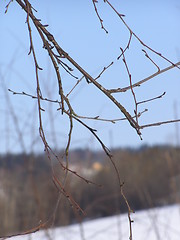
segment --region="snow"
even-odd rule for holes
[[[44,231],[43,230],[26,236],[14,237],[10,239],[17,240],[51,240],[49,239],[58,240],[92,240],[129,240],[129,230],[128,219],[127,214],[120,215],[98,219],[85,222],[81,224],[75,224],[70,226],[64,227],[60,227]],[[133,229],[133,239],[136,240],[180,240],[180,205],[174,205],[158,208],[154,208],[149,210],[145,210],[130,214],[134,222],[132,225]]]

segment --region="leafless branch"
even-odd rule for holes
[[[117,58],[118,61],[121,57],[121,55],[122,57],[124,53],[125,55],[126,50],[129,49],[132,38],[132,32],[130,32],[130,35],[129,40],[127,44],[127,45],[123,51],[122,48],[120,48],[121,52],[121,53]]]
[[[140,128],[142,129],[150,127],[158,126],[171,123],[180,122],[180,119],[174,119],[176,120],[171,120],[159,122],[147,124],[145,125],[141,125]]]
[[[120,175],[110,151],[100,138],[97,133],[96,129],[92,128],[83,121],[82,119],[105,121],[113,123],[122,120],[127,120],[141,138],[141,130],[148,127],[157,126],[170,123],[179,122],[179,119],[153,123],[140,126],[138,120],[142,113],[146,112],[147,109],[138,113],[138,105],[162,98],[166,94],[164,93],[156,97],[138,102],[134,90],[134,88],[175,67],[179,69],[180,62],[174,63],[163,55],[149,46],[141,40],[129,26],[124,19],[124,15],[119,13],[115,7],[107,0],[104,1],[120,19],[123,24],[129,32],[129,38],[127,44],[124,49],[120,47],[121,53],[117,58],[117,61],[122,57],[129,80],[129,86],[122,88],[110,89],[106,89],[103,85],[99,83],[98,79],[112,66],[114,62],[111,62],[108,66],[104,67],[96,78],[93,77],[83,68],[58,44],[53,35],[47,30],[48,24],[42,24],[40,19],[36,18],[33,11],[37,12],[31,5],[28,0],[15,0],[27,14],[26,20],[30,42],[29,55],[32,55],[35,68],[36,92],[36,96],[23,92],[19,93],[8,89],[14,94],[24,95],[36,99],[38,107],[39,123],[39,134],[42,140],[47,155],[51,164],[52,172],[52,178],[55,185],[59,192],[59,196],[51,218],[54,218],[60,199],[61,195],[65,196],[74,210],[85,214],[83,210],[73,198],[70,193],[66,189],[66,180],[69,172],[80,178],[88,184],[94,184],[93,182],[79,175],[76,171],[72,171],[69,167],[69,151],[71,142],[74,120],[84,127],[93,135],[109,158],[115,170],[117,176],[121,194],[127,206],[130,231],[130,240],[132,240],[132,224],[131,213],[133,212],[125,195],[123,189],[123,183],[120,178]],[[123,118],[113,119],[105,119],[98,116],[93,117],[79,116],[74,110],[68,97],[72,93],[79,83],[84,80],[90,83],[109,99],[118,110],[123,114]],[[69,118],[69,128],[66,147],[62,159],[66,161],[65,165],[56,154],[52,150],[47,141],[43,126],[42,111],[46,111],[41,106],[42,101],[58,104],[58,109]],[[58,93],[61,100],[53,100],[48,98],[44,98],[41,91],[39,76],[39,71],[43,69],[38,65],[31,27],[32,23],[35,27],[42,42],[43,47],[47,52],[53,67],[55,71],[58,85]],[[133,38],[134,38],[147,50],[142,49],[145,55],[153,64],[157,68],[157,72],[133,84],[131,74],[128,63],[125,56]],[[131,115],[128,111],[113,95],[115,93],[125,92],[130,89],[134,100],[135,108],[133,115]],[[65,95],[60,72],[62,68],[73,78],[78,79],[69,92]],[[52,155],[56,158],[65,174],[63,181],[59,180],[54,171],[52,161]],[[146,50],[155,55],[166,62],[171,65],[163,69],[162,70],[148,54]],[[100,15],[97,8],[98,0],[92,0],[95,12],[100,22],[102,29],[107,33],[108,33],[103,24],[103,20]],[[34,232],[46,226],[47,222],[45,222],[30,230],[18,235],[22,235]],[[73,68],[82,76],[79,80],[73,72]],[[9,6],[12,0],[7,4],[5,12],[7,12]]]
[[[98,12],[96,5],[98,2],[97,0],[92,0],[93,5],[97,16],[100,22],[102,30],[103,29],[108,35],[108,32],[104,26],[103,23],[103,21]]]
[[[5,8],[6,8],[5,11],[5,13],[7,13],[9,6],[13,1],[14,0],[10,0],[8,4],[7,4]]]
[[[93,120],[107,122],[113,123],[114,124],[119,121],[123,121],[126,120],[127,122],[127,118],[126,117],[122,118],[111,119],[103,118],[99,117],[101,116],[90,117],[86,116],[82,116],[74,112],[74,109],[72,114],[76,117],[80,119]],[[16,92],[10,89],[8,89],[8,91],[15,95],[20,95],[30,97],[33,99],[37,99],[37,96],[35,96],[31,94],[29,94],[25,92]],[[60,110],[61,108],[61,102],[57,100],[53,100],[48,98],[45,98],[41,96],[40,95],[41,101],[44,101],[57,104],[60,106],[57,110]],[[148,110],[147,109],[143,110],[144,111],[138,113],[138,118],[144,113]],[[139,102],[136,104],[140,104],[144,102]],[[133,118],[136,118],[136,115],[134,115]],[[67,96],[66,99],[68,99]],[[158,96],[157,98],[159,98]],[[148,99],[147,101],[149,101]],[[77,82],[78,84],[78,81]]]
[[[145,53],[145,55],[156,67],[158,72],[160,72],[160,69],[158,65],[152,60],[144,49],[141,50]]]
[[[123,49],[121,48],[123,59],[123,61],[125,65],[128,75],[130,83],[131,90],[134,100],[135,106],[135,110],[134,110],[136,118],[136,121],[138,125],[138,117],[137,112],[138,114],[138,108],[136,107],[138,107],[135,93],[132,87],[132,81],[131,74],[128,67],[125,57]]]
[[[111,93],[126,92],[126,91],[131,89],[131,87],[133,88],[138,87],[144,83],[157,76],[174,68],[175,68],[175,67],[180,65],[180,61],[176,63],[175,64],[165,68],[161,70],[160,71],[153,74],[133,84],[132,86],[128,86],[123,88],[109,89],[108,91]]]
[[[166,57],[164,56],[160,53],[153,49],[142,41],[129,26],[124,19],[122,15],[122,14],[119,13],[110,2],[111,1],[105,0],[105,4],[106,2],[111,8],[118,16],[126,27],[130,33],[131,34],[139,41],[141,45],[148,49],[152,52],[160,57],[172,65],[178,68],[179,70],[180,68],[177,64],[175,64],[170,60]]]
[[[37,29],[39,29],[40,28],[47,38],[53,45],[57,51],[60,56],[64,56],[62,57],[65,58],[80,72],[84,75],[86,79],[87,79],[91,82],[102,92],[114,103],[125,116],[129,122],[131,126],[135,129],[139,136],[140,134],[141,136],[137,122],[134,120],[127,110],[123,107],[121,103],[116,100],[109,92],[107,89],[106,89],[99,83],[89,74],[75,61],[63,50],[55,40],[52,34],[47,31],[47,30],[37,19],[31,11],[29,14],[29,15]],[[21,7],[27,12],[27,8],[26,7],[22,2],[21,0],[16,0]]]
[[[112,62],[107,66],[103,68],[103,69],[95,79],[96,80],[101,77],[102,74],[110,67],[115,63],[113,62]]]
[[[167,92],[162,92],[164,93],[158,96],[147,100],[142,100],[144,101],[137,102],[137,105],[142,104],[155,100],[163,97],[166,93]]]

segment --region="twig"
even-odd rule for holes
[[[113,60],[108,66],[103,68],[103,69],[95,79],[96,80],[101,77],[102,74],[110,67],[114,64]]]
[[[125,65],[128,75],[130,83],[131,90],[134,100],[135,106],[135,110],[134,110],[136,118],[137,126],[138,124],[138,117],[137,113],[138,111],[138,107],[135,93],[132,87],[132,81],[131,74],[128,67],[125,57],[123,49],[121,48],[123,59],[123,61]]]
[[[128,111],[123,107],[121,103],[116,100],[110,93],[107,89],[106,89],[99,83],[89,74],[74,60],[63,50],[55,40],[52,34],[47,31],[47,30],[33,14],[34,13],[30,12],[29,15],[34,23],[37,29],[40,28],[47,38],[53,45],[57,51],[60,56],[64,56],[62,57],[65,58],[80,72],[84,75],[86,79],[87,79],[91,82],[102,92],[116,105],[125,116],[129,122],[131,126],[135,129],[138,135],[141,135],[141,132],[139,131],[139,127],[137,123],[132,117]],[[16,0],[21,7],[26,11],[27,11],[27,9],[25,5],[23,4],[21,0]]]
[[[132,38],[132,32],[130,32],[130,35],[129,40],[127,44],[127,45],[123,51],[122,52],[122,48],[119,49],[121,49],[121,53],[117,58],[118,61],[121,57],[122,55],[123,57],[123,54],[127,51],[125,50],[129,49]]]
[[[69,92],[66,96],[67,97],[71,94],[78,84],[83,80],[84,76],[82,76],[76,83]]]
[[[140,129],[145,129],[143,128],[158,126],[171,123],[180,122],[180,119],[174,119],[176,120],[171,120],[159,122],[147,124],[146,125],[142,125],[141,124]]]
[[[152,60],[144,49],[141,50],[145,53],[145,55],[156,67],[158,72],[160,72],[160,69],[158,65]]]
[[[135,33],[136,32],[131,31],[133,30],[131,29],[123,18],[122,14],[120,14],[108,0],[103,1],[108,4],[111,8],[118,16],[129,31],[140,43],[140,44],[148,49],[160,57],[166,61],[179,69],[180,69],[180,67],[179,66],[175,64],[167,58],[160,53],[150,47],[141,40]]]
[[[14,0],[10,0],[8,4],[6,5],[5,9],[5,13],[7,13],[9,6],[13,1]]]
[[[110,122],[114,124],[116,123],[114,122],[122,121],[126,120],[127,122],[127,118],[126,117],[122,118],[110,119],[101,118],[100,116],[90,117],[86,116],[82,116],[78,114],[73,111],[73,115],[81,119],[94,120],[99,121]],[[30,97],[34,99],[38,99],[36,98],[38,97],[31,94],[29,94],[25,92],[16,92],[10,89],[7,90],[15,95],[20,95]],[[53,100],[48,98],[43,98],[45,97],[40,96],[41,100],[44,101],[50,102],[52,103],[59,104],[61,107],[61,102],[57,100]],[[138,113],[138,118],[145,112],[148,110],[147,109],[143,110],[144,111]],[[60,107],[56,110],[60,110],[62,108]],[[137,116],[135,115],[131,117],[135,118]],[[78,81],[80,80],[78,80],[77,83],[79,83]],[[139,104],[142,102],[137,103]],[[67,96],[66,97],[67,99]]]
[[[180,65],[180,61],[176,63],[175,64],[165,68],[161,70],[160,71],[153,74],[135,83],[131,86],[128,86],[123,88],[109,89],[108,91],[111,93],[126,92],[126,91],[131,89],[131,87],[133,88],[138,87],[144,83],[163,73],[172,69],[175,68],[175,67]]]
[[[166,93],[167,92],[162,92],[164,93],[156,97],[146,100],[138,102],[137,101],[137,105],[142,104],[155,100],[163,97]]]
[[[105,28],[103,24],[103,21],[100,16],[97,9],[96,4],[97,3],[99,2],[96,0],[92,0],[93,5],[97,16],[100,22],[102,30],[103,29],[108,35],[108,32]]]

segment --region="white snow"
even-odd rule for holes
[[[76,224],[66,227],[59,227],[45,231],[44,230],[25,236],[14,237],[10,239],[17,240],[51,240],[49,239],[56,240],[108,240],[129,240],[129,227],[127,214],[120,215],[98,219],[85,222],[81,224]],[[131,216],[134,221],[132,225],[133,229],[133,240],[180,240],[180,205],[173,205],[171,206],[163,207],[140,211],[133,214]]]

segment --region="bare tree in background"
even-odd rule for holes
[[[25,0],[15,0],[21,9],[26,12],[26,20],[28,31],[30,44],[29,55],[31,54],[33,57],[35,73],[36,89],[36,96],[26,92],[17,92],[12,89],[8,89],[11,93],[37,99],[39,122],[39,134],[44,145],[45,151],[50,161],[54,158],[58,161],[65,174],[61,180],[58,178],[52,163],[52,179],[59,192],[59,197],[52,216],[52,222],[55,217],[56,210],[61,199],[61,195],[65,196],[75,211],[83,213],[83,211],[79,205],[74,200],[70,193],[66,191],[66,182],[68,173],[72,173],[87,183],[95,184],[69,168],[68,155],[70,147],[74,123],[77,122],[88,130],[100,144],[112,163],[116,172],[119,185],[120,192],[127,206],[130,232],[130,240],[132,239],[132,222],[131,213],[133,212],[123,191],[123,182],[121,182],[120,175],[114,163],[113,158],[109,150],[104,143],[99,137],[95,129],[89,126],[84,120],[97,121],[115,123],[115,122],[125,120],[129,122],[129,126],[133,128],[141,140],[142,138],[142,129],[150,127],[180,121],[180,119],[151,123],[144,125],[140,125],[139,118],[148,110],[139,111],[139,105],[162,98],[166,94],[164,92],[158,96],[154,96],[150,99],[145,99],[141,101],[137,100],[136,91],[135,93],[136,88],[146,83],[155,77],[174,68],[180,69],[180,62],[175,63],[159,52],[158,52],[142,41],[140,37],[130,28],[125,19],[124,14],[118,12],[118,10],[112,5],[111,1],[104,0],[104,4],[117,15],[119,21],[123,23],[129,33],[129,37],[127,40],[127,44],[124,48],[120,47],[120,55],[117,54],[117,58],[116,61],[122,61],[128,77],[128,83],[126,87],[106,88],[100,80],[113,65],[114,61],[110,63],[102,69],[96,77],[92,76],[69,55],[58,43],[52,33],[48,31],[48,26],[38,18],[36,9],[31,5],[31,1]],[[101,118],[101,116],[81,116],[77,113],[78,109],[74,109],[69,97],[83,80],[87,85],[92,86],[97,89],[111,101],[114,108],[118,109],[123,115],[123,118],[115,119]],[[48,142],[46,137],[45,128],[43,121],[42,112],[45,111],[42,106],[43,101],[56,105],[60,114],[67,115],[69,122],[69,126],[67,143],[63,156],[57,156]],[[39,64],[36,52],[36,44],[33,37],[32,26],[35,27],[42,41],[43,50],[47,51],[47,54],[56,74],[56,78],[58,85],[58,89],[56,89],[59,95],[59,99],[57,100],[45,97],[41,88],[39,72],[43,70]],[[132,79],[131,71],[128,62],[126,55],[129,50],[130,52],[130,46],[133,39],[136,39],[139,43],[146,58],[154,65],[155,71],[153,74],[147,76],[143,79],[134,83]],[[134,103],[134,110],[131,114],[121,103],[118,99],[117,95],[129,91],[132,95]],[[61,74],[62,69],[66,71],[74,80],[74,84],[70,91],[64,88],[63,81]],[[92,3],[98,20],[103,31],[108,35],[108,30],[104,25],[103,20],[98,10],[98,1],[92,0]],[[43,222],[37,227],[21,234],[25,234],[36,231],[46,226],[47,222]],[[168,67],[161,69],[158,62],[156,62],[153,58],[157,59],[157,57],[162,61],[168,63]],[[10,1],[6,8],[7,13],[9,6],[12,1]]]

